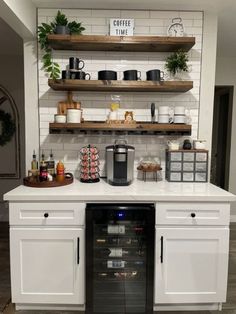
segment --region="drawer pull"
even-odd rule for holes
[[[48,213],[44,213],[44,217],[47,218],[48,218],[49,214]]]
[[[163,262],[163,236],[161,236],[161,251],[160,260],[162,264]]]
[[[79,264],[80,260],[80,238],[77,238],[77,264]]]
[[[191,213],[191,217],[194,218],[196,217],[196,214],[195,213]]]

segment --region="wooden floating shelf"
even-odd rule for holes
[[[195,42],[195,37],[178,37],[156,36],[119,36],[97,35],[58,35],[52,34],[48,36],[49,45],[54,49],[59,50],[69,50],[92,51],[121,51],[144,52],[172,52],[180,50],[188,51],[194,46]]]
[[[118,132],[127,132],[131,134],[145,134],[149,133],[154,134],[180,134],[191,135],[191,125],[181,124],[164,124],[141,122],[133,123],[111,124],[103,122],[93,121],[87,121],[82,123],[50,123],[49,128],[51,134],[60,133],[74,133],[91,131]]]
[[[62,91],[108,91],[115,92],[113,91],[122,92],[183,92],[187,92],[193,88],[193,81],[163,81],[159,82],[155,81],[123,81],[125,80],[118,81],[114,80],[110,81],[94,80],[79,80],[67,79],[69,80],[59,79],[55,80],[49,79],[48,84],[53,90]]]

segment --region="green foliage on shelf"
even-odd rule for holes
[[[51,34],[55,33],[55,30],[57,26],[67,26],[70,32],[70,34],[80,34],[86,29],[80,25],[82,24],[74,21],[68,23],[68,20],[65,15],[58,11],[54,21],[49,24],[45,23],[43,23],[39,26],[38,27],[38,41],[40,45],[41,49],[45,51],[45,53],[42,58],[43,60],[43,66],[44,70],[48,73],[50,78],[55,79],[59,78],[60,76],[60,68],[59,64],[53,61],[52,53],[52,49],[49,45],[48,39],[48,35]]]
[[[174,75],[179,72],[184,71],[184,72],[188,72],[188,66],[187,62],[189,61],[187,52],[185,52],[181,50],[178,51],[173,53],[169,56],[168,56],[166,60],[165,67],[170,73]]]

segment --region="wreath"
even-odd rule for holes
[[[6,143],[10,141],[15,132],[16,128],[15,123],[11,117],[12,116],[8,113],[3,112],[5,111],[0,110],[0,120],[2,132],[0,134],[0,146],[4,146]]]

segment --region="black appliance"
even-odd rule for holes
[[[120,186],[131,185],[133,178],[134,166],[134,162],[135,150],[133,146],[127,145],[127,140],[116,140],[114,145],[106,146],[106,165],[107,179],[108,183],[112,185]]]
[[[109,204],[87,204],[86,213],[86,314],[106,314],[104,313],[122,314],[126,313],[145,314],[153,313],[153,289],[154,267],[154,233],[155,209],[153,204]]]

